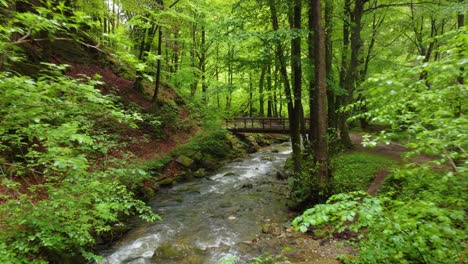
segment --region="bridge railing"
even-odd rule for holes
[[[238,117],[240,118],[226,119],[226,128],[231,129],[268,129],[272,128],[279,129],[289,129],[289,120],[286,118],[264,117]]]
[[[236,132],[240,132],[273,133],[288,133],[290,128],[289,120],[288,118],[270,117],[236,117],[238,118],[226,119],[225,124],[226,129]],[[309,127],[308,123],[309,120],[306,119],[306,126]]]

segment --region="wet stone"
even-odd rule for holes
[[[224,174],[223,177],[227,177],[240,176],[238,174],[231,172]]]
[[[245,184],[244,184],[240,187],[243,189],[252,189],[253,188],[253,184],[251,183],[247,183]]]

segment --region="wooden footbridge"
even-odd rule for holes
[[[226,119],[225,122],[225,128],[230,131],[234,133],[265,133],[288,134],[290,131],[290,126],[288,118],[269,117],[236,117],[238,118]],[[305,119],[306,123],[306,130],[310,127],[309,119]]]

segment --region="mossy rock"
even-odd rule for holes
[[[191,168],[194,163],[194,160],[184,155],[180,155],[175,161],[186,168]]]
[[[206,170],[203,168],[199,168],[201,169],[197,169],[193,174],[194,177],[197,178],[204,178],[207,174]]]
[[[204,257],[202,256],[203,252],[199,249],[183,245],[172,244],[166,243],[157,248],[151,260],[160,263],[171,262],[175,262],[182,264],[204,264]]]
[[[161,179],[157,181],[158,185],[163,186],[170,186],[175,184],[176,180],[177,179],[171,178],[165,178]]]
[[[199,162],[199,165],[203,168],[208,171],[214,171],[220,168],[220,162],[215,158],[211,155],[207,154],[205,154],[203,159]]]

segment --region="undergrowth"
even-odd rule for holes
[[[0,186],[0,263],[45,263],[54,255],[60,253],[69,256],[80,255],[89,260],[100,258],[92,253],[91,247],[95,242],[95,236],[108,232],[125,216],[136,214],[149,222],[159,219],[149,207],[135,197],[126,184],[136,181],[141,181],[150,175],[142,170],[129,168],[124,162],[113,161],[114,166],[106,168],[97,162],[98,157],[108,157],[108,150],[116,144],[115,137],[109,137],[105,124],[117,123],[126,127],[134,126],[135,116],[118,109],[109,97],[101,95],[95,87],[99,82],[87,79],[74,80],[60,74],[66,66],[48,65],[49,69],[36,80],[22,76],[16,76],[6,73],[0,76]]]
[[[396,161],[385,157],[365,152],[353,152],[351,153],[343,153],[338,155],[332,159],[331,163],[333,179],[333,187],[336,193],[355,191],[366,191],[369,185],[379,171],[387,170],[391,170],[394,165],[395,165]]]

